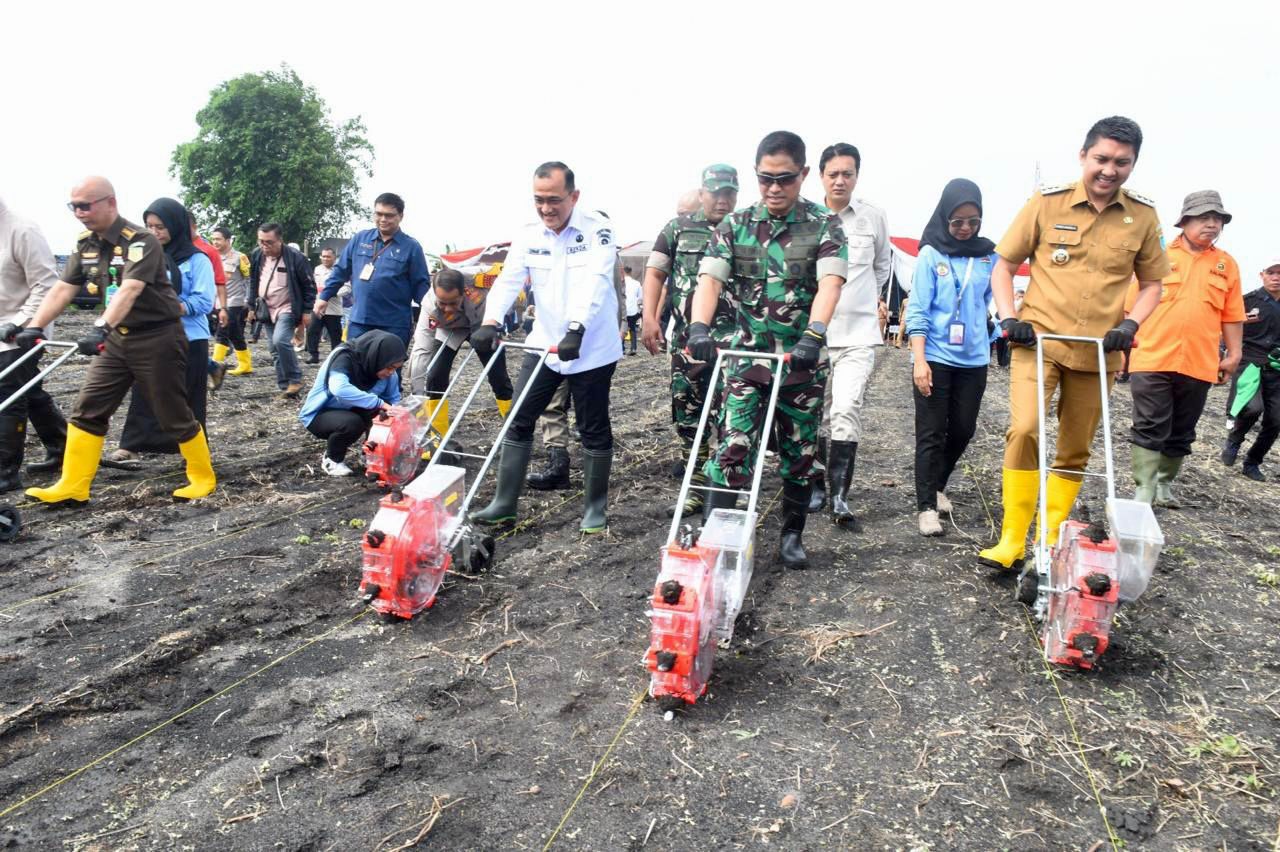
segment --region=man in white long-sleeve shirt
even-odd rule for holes
[[[521,406],[511,414],[512,424],[503,442],[495,496],[488,506],[470,516],[476,522],[495,524],[513,520],[531,456],[534,426],[562,382],[567,382],[582,439],[585,512],[580,529],[591,534],[605,530],[608,480],[613,454],[613,441],[608,411],[611,379],[621,352],[618,334],[618,300],[613,279],[618,254],[610,222],[603,216],[579,210],[573,171],[561,162],[546,162],[535,170],[533,182],[534,203],[541,221],[526,226],[512,242],[505,265],[487,299],[484,322],[471,336],[472,347],[482,356],[496,346],[499,328],[527,279],[537,308],[529,345],[557,348],[541,368],[535,360],[525,360],[516,388],[532,383]]]
[[[877,348],[884,344],[880,324],[880,295],[889,282],[891,271],[891,253],[886,216],[881,209],[853,196],[862,161],[857,147],[846,143],[837,143],[824,149],[820,161],[820,173],[826,194],[824,203],[839,216],[848,242],[848,271],[840,298],[826,333],[831,369],[825,393],[824,418],[819,439],[819,455],[830,474],[833,519],[838,524],[857,532],[859,525],[846,500],[861,434],[861,413],[867,385],[874,368]],[[825,501],[823,465],[817,465],[809,512],[821,511]]]
[[[25,354],[12,339],[32,319],[45,295],[58,280],[51,251],[45,238],[36,225],[13,214],[0,199],[0,372]],[[46,450],[47,459],[29,466],[28,470],[46,472],[60,469],[66,438],[66,421],[52,398],[38,383],[0,413],[0,492],[20,488],[27,419],[35,427]],[[38,373],[37,358],[31,358],[0,381],[0,400],[6,399]]]

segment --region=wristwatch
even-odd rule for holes
[[[825,337],[827,330],[827,324],[817,321],[812,321],[808,324],[808,328],[816,333]]]
[[[94,323],[95,327],[103,329],[108,335],[114,328],[105,320],[105,317],[99,317]]]
[[[583,334],[585,333],[585,327],[582,323],[575,321],[568,322],[567,332]]]

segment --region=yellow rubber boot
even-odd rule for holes
[[[252,373],[253,369],[252,359],[250,350],[246,349],[242,350],[235,350],[237,366],[227,372],[231,375],[244,375]]]
[[[1046,501],[1047,543],[1050,548],[1058,543],[1061,523],[1067,520],[1082,485],[1082,480],[1072,480],[1054,473],[1048,473],[1046,483]],[[1038,518],[1037,520],[1037,530],[1033,541],[1038,543],[1039,539]]]
[[[1017,569],[1025,557],[1026,536],[1037,510],[1039,482],[1039,472],[1035,470],[1019,470],[1004,468],[1003,473],[1003,488],[1002,492],[1003,514],[1001,538],[996,545],[980,552],[979,560],[982,564],[1001,569]]]
[[[227,345],[215,342],[211,358],[215,363],[220,365],[224,363],[230,349]]]
[[[210,454],[204,430],[202,428],[194,437],[185,442],[179,444],[180,451],[186,462],[189,484],[174,491],[172,496],[181,500],[191,500],[204,497],[213,492],[216,486],[216,479],[212,466]]]
[[[30,488],[25,491],[26,495],[49,504],[69,503],[80,506],[89,501],[91,484],[98,468],[105,438],[87,433],[70,422],[67,426],[67,434],[61,478],[49,488]]]
[[[496,406],[502,418],[506,419],[511,409],[513,402],[511,399],[495,399]]]

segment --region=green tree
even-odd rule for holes
[[[176,146],[169,172],[181,183],[183,200],[202,225],[226,224],[237,236],[240,248],[252,248],[258,225],[273,220],[283,225],[285,240],[302,244],[343,232],[354,217],[368,217],[368,209],[359,202],[359,172],[370,177],[373,148],[365,137],[365,127],[359,116],[339,124],[332,122],[325,102],[286,65],[278,71],[244,75],[225,82],[213,90],[208,103],[196,116],[200,131],[194,140]]]

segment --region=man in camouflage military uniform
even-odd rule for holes
[[[822,355],[827,324],[838,302],[847,271],[847,244],[839,220],[827,208],[799,197],[807,169],[804,143],[795,133],[776,131],[763,138],[756,153],[756,170],[762,202],[734,212],[717,226],[707,255],[701,262],[686,344],[693,358],[712,362],[717,347],[710,330],[721,292],[726,287],[736,308],[737,326],[731,348],[789,354],[777,402],[778,445],[783,492],[783,520],[779,556],[786,567],[803,568],[808,563],[801,539],[807,511],[828,366]],[[719,448],[703,469],[710,482],[721,488],[742,489],[749,483],[772,380],[771,364],[737,359],[728,366]],[[709,489],[703,512],[734,505],[735,495]]]
[[[644,289],[642,338],[649,353],[656,355],[662,348],[661,300],[664,287],[669,287],[672,305],[671,366],[672,418],[685,455],[673,466],[672,475],[682,476],[694,439],[707,392],[713,365],[692,360],[684,350],[697,280],[698,267],[710,243],[713,229],[735,208],[739,188],[736,170],[729,165],[715,164],[703,170],[698,210],[677,216],[666,224],[656,239],[646,266]],[[718,343],[728,345],[736,329],[736,315],[723,291],[711,327],[712,338]],[[685,506],[685,512],[697,512],[702,506],[702,488],[694,488]],[[706,461],[710,440],[699,449],[699,467]],[[699,469],[694,475],[694,486],[707,484]]]

